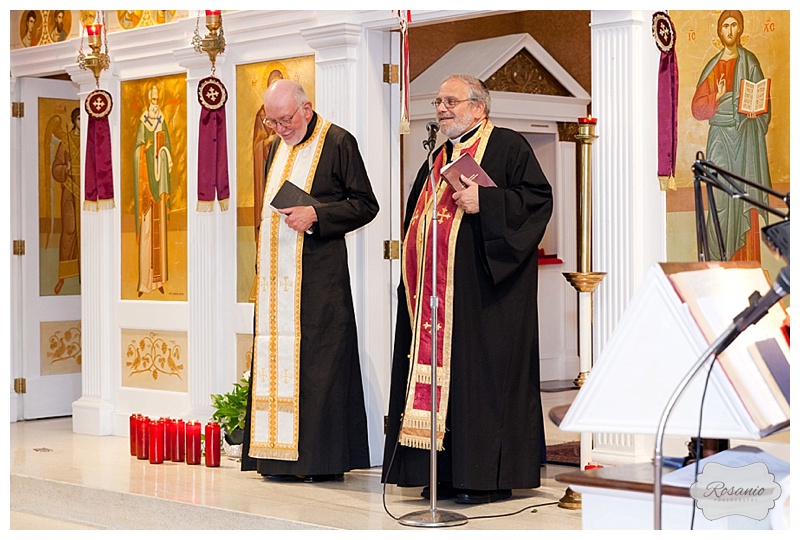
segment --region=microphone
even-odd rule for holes
[[[723,341],[717,349],[716,355],[723,351],[745,330],[751,325],[755,324],[766,315],[770,308],[785,296],[790,293],[790,267],[787,265],[781,269],[770,290],[762,297],[757,291],[752,294],[749,299],[749,307],[744,310],[734,319],[733,324],[736,332],[729,336],[727,340]]]
[[[433,149],[436,143],[436,137],[440,127],[437,121],[431,121],[427,123],[426,128],[428,134],[428,138],[423,144],[424,147],[429,150]]]

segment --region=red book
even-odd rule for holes
[[[460,191],[466,187],[462,182],[460,178],[462,175],[477,183],[478,185],[486,187],[497,187],[495,183],[473,158],[470,154],[464,153],[458,159],[441,168],[441,173],[450,185],[454,191]]]

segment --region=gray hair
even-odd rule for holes
[[[287,79],[276,79],[270,84],[270,88],[277,83],[290,86],[290,94],[295,101],[296,105],[300,106],[304,103],[310,101],[302,85],[295,81]]]
[[[445,78],[442,82],[443,83],[449,80],[459,80],[468,86],[468,99],[473,102],[483,104],[485,109],[485,115],[488,116],[491,108],[491,97],[488,89],[483,81],[471,75],[465,74],[452,74]]]

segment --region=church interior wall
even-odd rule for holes
[[[177,339],[196,357],[198,348],[210,348],[201,370],[189,369],[188,390],[175,393],[172,399],[164,391],[119,384],[125,367],[114,361],[108,374],[101,376],[96,398],[111,400],[116,406],[112,431],[123,434],[127,416],[149,391],[148,403],[165,409],[163,415],[208,414],[207,393],[223,391],[240,376],[246,352],[240,341],[252,329],[252,304],[230,301],[231,283],[226,277],[235,272],[236,249],[219,239],[236,229],[232,214],[217,212],[211,222],[191,211],[195,200],[196,155],[190,143],[186,155],[186,211],[180,215],[184,231],[189,230],[183,249],[192,278],[177,302],[147,302],[121,295],[118,279],[123,267],[120,233],[130,228],[119,208],[110,219],[101,219],[102,227],[111,226],[110,269],[111,290],[101,293],[99,301],[108,304],[113,319],[102,322],[103,328],[85,329],[87,336],[102,333],[103,355],[120,356],[125,344],[138,339],[129,332],[137,331],[146,337],[150,330],[178,333]],[[225,12],[224,19],[228,48],[217,60],[217,73],[228,85],[230,103],[236,103],[237,89],[233,83],[236,65],[316,54],[317,77],[331,65],[354,65],[350,80],[367,81],[380,64],[381,48],[390,49],[381,35],[396,34],[397,23],[390,13],[360,12],[284,12]],[[199,107],[192,94],[199,78],[208,75],[208,58],[192,49],[190,41],[198,22],[201,36],[204,32],[202,17],[197,21],[194,12],[106,12],[111,68],[101,74],[100,84],[118,98],[126,82],[186,73],[186,128],[188,141],[195,139]],[[483,18],[456,12],[428,12],[420,14],[418,27],[412,26],[412,69],[421,71],[432,58],[431,51],[442,51],[467,35],[479,37],[529,30],[558,52],[564,33],[547,31],[556,27],[566,28],[589,44],[588,12],[550,12],[495,15]],[[95,86],[93,76],[75,65],[77,50],[90,51],[79,30],[81,21],[93,17],[95,12],[73,11],[65,13],[66,28],[61,38],[54,32],[55,11],[38,10],[34,42],[23,43],[27,11],[12,11],[10,41],[14,77],[45,77],[74,81],[83,97]],[[354,285],[367,393],[373,409],[381,409],[385,387],[379,380],[388,379],[389,349],[377,342],[391,342],[391,309],[377,318],[367,299],[376,288],[395,294],[388,282],[397,283],[398,272],[376,273],[374,264],[371,274],[357,269]],[[348,96],[329,91],[314,102],[320,113],[354,132],[360,141],[384,213],[390,214],[391,193],[382,168],[386,150],[366,137],[389,128],[356,113],[356,103],[369,103],[372,110],[385,113],[386,97],[376,97],[380,87],[366,83]],[[381,226],[372,225],[349,241],[351,265],[368,266],[365,253],[380,245],[385,238],[397,237],[396,215]],[[346,33],[353,32],[346,24],[362,25],[353,34],[362,42],[343,53],[315,34],[328,23],[341,24]],[[230,313],[215,329],[205,322],[209,307],[196,307],[199,293],[212,295],[211,305]],[[581,76],[584,87],[589,85],[588,57],[565,67]],[[118,201],[122,194],[120,148],[114,147],[115,191]],[[119,142],[122,129],[119,102],[111,116],[112,139]],[[443,24],[449,28],[434,48],[425,47],[426,34],[440,30]],[[211,268],[191,269],[200,253],[213,257]],[[232,197],[231,208],[236,208],[235,160],[230,157]],[[229,111],[229,148],[235,148],[235,115]],[[217,238],[210,247],[197,237],[203,233]],[[87,350],[83,370],[92,369],[92,352]],[[329,90],[331,83],[317,81],[317,89]],[[235,356],[237,360],[218,362],[220,357]],[[204,287],[191,284],[199,275]],[[308,44],[315,40],[321,44],[316,49]],[[87,234],[91,233],[92,221],[87,220]],[[400,154],[396,154],[393,167],[397,167]],[[562,51],[558,53],[565,60],[570,57]],[[377,37],[364,39],[371,31]]]

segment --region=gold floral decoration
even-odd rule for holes
[[[128,345],[126,367],[130,369],[129,377],[142,373],[151,373],[153,380],[157,380],[160,374],[168,376],[174,376],[182,380],[181,374],[184,369],[184,365],[180,363],[182,351],[180,346],[173,340],[168,341],[158,336],[153,331],[137,341],[133,339]]]
[[[82,353],[81,344],[81,332],[80,328],[76,326],[68,329],[63,332],[58,331],[49,337],[49,349],[46,355],[51,364],[55,364],[59,362],[74,360],[79,366],[81,363],[81,357]]]

